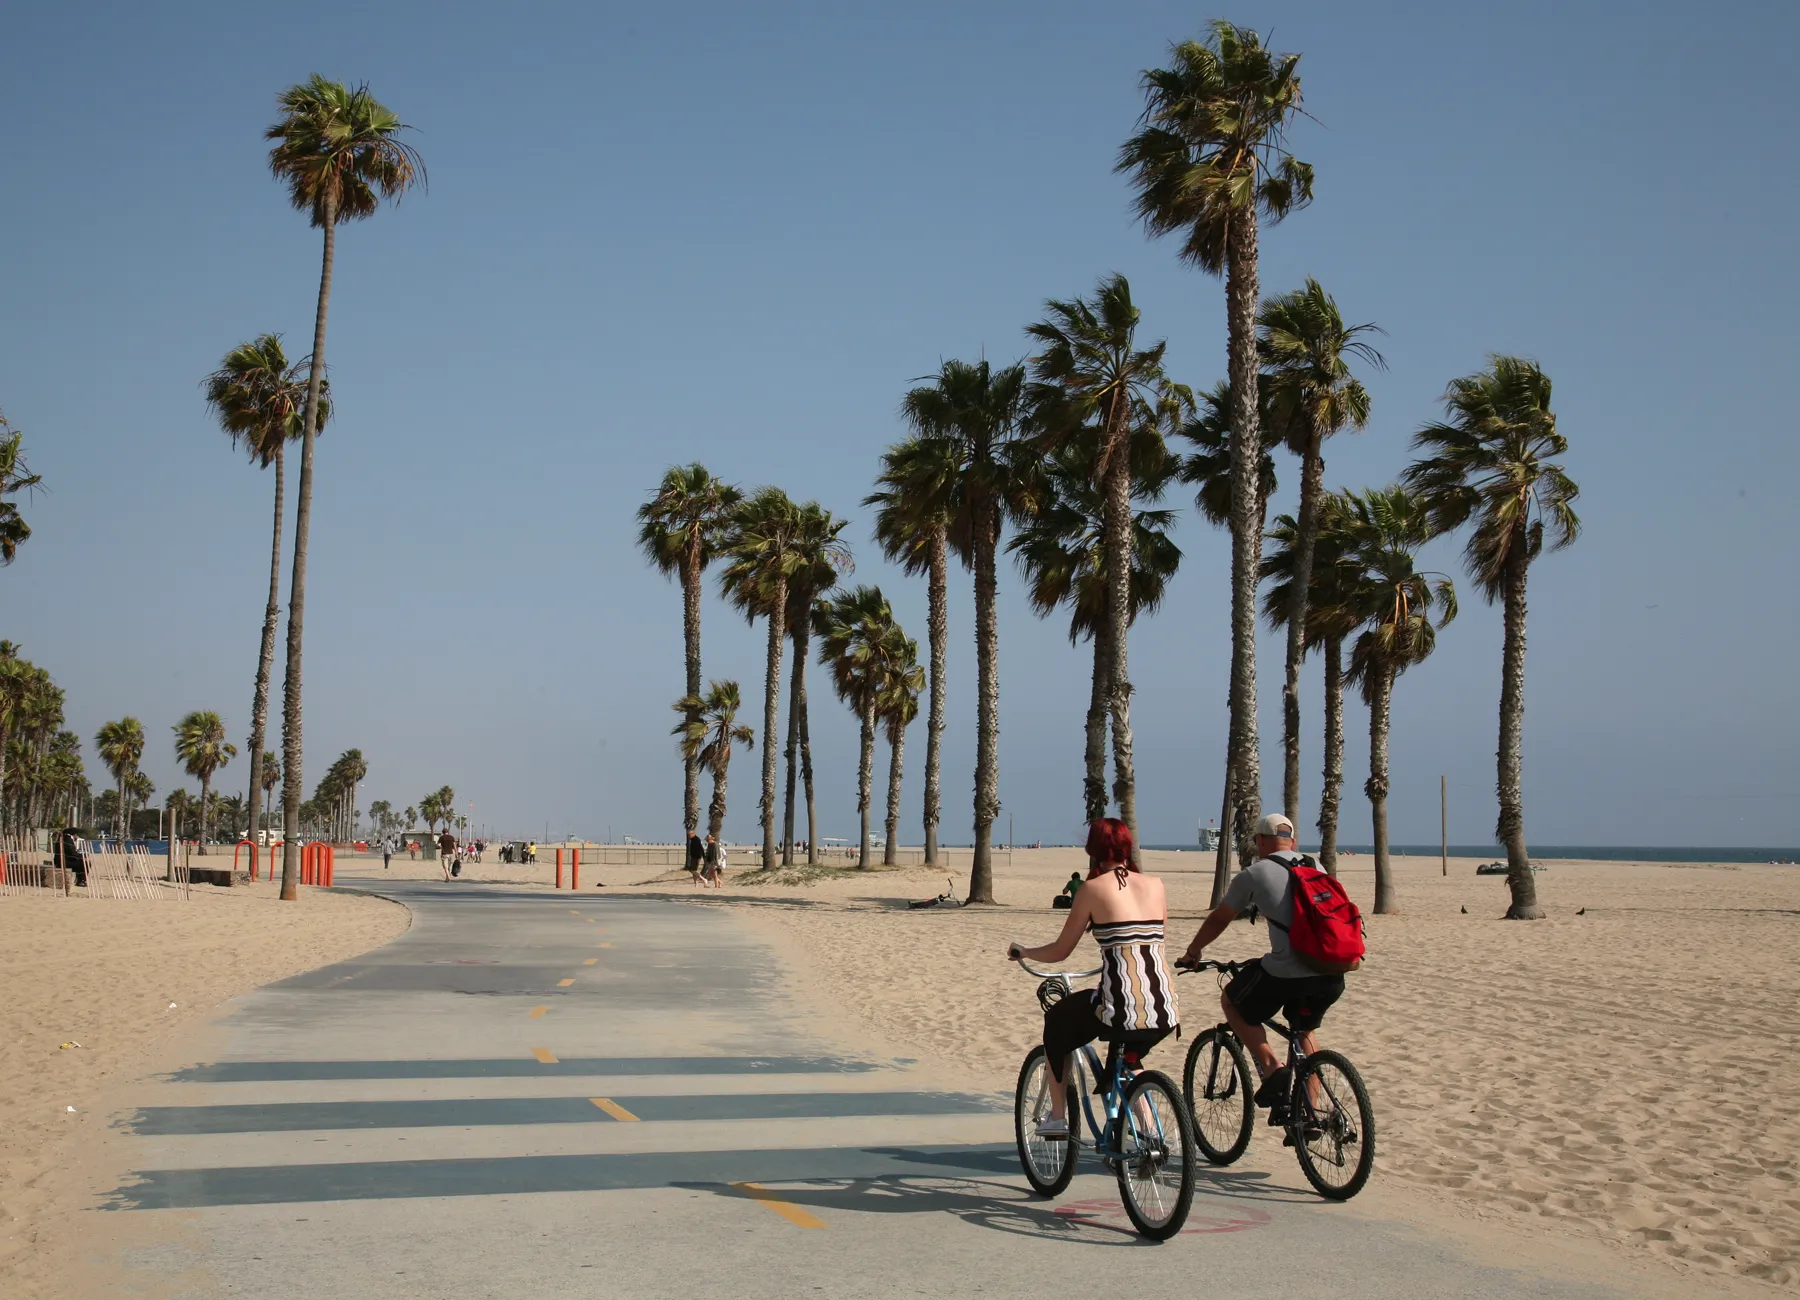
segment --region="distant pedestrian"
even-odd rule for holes
[[[408,845],[409,859],[416,861],[419,848],[418,842],[409,840]]]
[[[686,847],[685,868],[690,875],[692,884],[697,887],[700,882],[700,872],[705,859],[705,846],[696,831],[689,833]]]
[[[454,836],[447,827],[440,835],[438,845],[441,866],[445,881],[451,879],[452,874],[451,867],[452,861],[455,857],[457,844]]]
[[[705,882],[710,882],[715,880],[720,870],[720,866],[723,856],[723,851],[716,836],[709,833],[706,839],[703,852],[703,860],[702,877]]]
[[[384,863],[384,871],[389,869],[394,845],[393,838],[390,836],[383,839],[382,844],[382,851]]]

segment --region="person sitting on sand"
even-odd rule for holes
[[[1319,974],[1294,955],[1288,937],[1293,915],[1292,877],[1285,862],[1298,862],[1293,824],[1283,813],[1265,815],[1256,827],[1257,861],[1233,878],[1220,905],[1205,919],[1177,966],[1199,961],[1204,951],[1241,912],[1254,905],[1268,922],[1270,952],[1233,977],[1221,994],[1222,1009],[1235,1034],[1250,1051],[1263,1081],[1254,1101],[1268,1108],[1287,1095],[1287,1070],[1270,1045],[1263,1022],[1281,1012],[1308,1054],[1318,1050],[1314,1031],[1344,990],[1344,976]],[[1271,1111],[1270,1124],[1284,1126],[1288,1117]]]
[[[1066,960],[1090,926],[1101,949],[1102,967],[1098,988],[1075,992],[1053,1004],[1045,1015],[1043,1038],[1049,1070],[1060,1085],[1066,1078],[1073,1050],[1100,1037],[1115,1042],[1125,1038],[1141,1054],[1178,1028],[1178,1000],[1165,962],[1164,943],[1167,909],[1164,885],[1158,878],[1143,873],[1133,859],[1134,839],[1129,828],[1119,819],[1105,818],[1091,823],[1086,848],[1091,863],[1086,882],[1077,892],[1061,934],[1052,943],[1030,949],[1012,942],[1005,953],[1009,959],[1054,963]],[[1037,1123],[1036,1136],[1048,1140],[1067,1139],[1069,1132],[1066,1110],[1067,1090],[1060,1086],[1051,1090],[1051,1112]]]
[[[1078,871],[1072,873],[1068,881],[1053,902],[1053,907],[1059,910],[1072,908],[1074,898],[1078,894],[1083,882],[1083,874]]]

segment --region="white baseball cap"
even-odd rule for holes
[[[1262,817],[1256,828],[1256,834],[1260,836],[1293,838],[1295,832],[1293,824],[1284,814],[1272,813]]]

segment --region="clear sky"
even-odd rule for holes
[[[859,580],[881,583],[911,632],[924,637],[924,588],[878,561],[861,506],[905,388],[950,356],[1015,359],[1042,304],[1123,271],[1179,379],[1208,386],[1224,372],[1223,289],[1136,226],[1111,161],[1141,106],[1137,77],[1211,13],[1178,3],[618,4],[322,3],[299,10],[217,3],[12,5],[0,17],[6,196],[0,217],[0,401],[51,489],[26,505],[36,535],[0,581],[1,629],[67,688],[70,723],[85,736],[128,711],[145,721],[159,796],[177,781],[169,727],[187,709],[217,708],[243,745],[267,573],[271,476],[252,469],[208,419],[198,384],[230,346],[266,330],[308,350],[319,241],[267,174],[262,136],[279,90],[313,72],[369,85],[416,130],[431,188],[341,234],[328,346],[339,416],[320,444],[306,632],[307,785],[351,745],[371,763],[364,796],[403,804],[444,783],[502,830],[668,838],[679,832],[680,782],[668,704],[682,689],[679,592],[634,553],[632,511],[671,461],[695,459],[748,487],[770,482],[852,517]],[[1328,482],[1357,487],[1388,481],[1447,383],[1498,350],[1536,356],[1551,375],[1587,533],[1532,572],[1526,751],[1527,831],[1537,843],[1800,844],[1792,371],[1800,8],[1788,3],[1239,4],[1221,12],[1300,53],[1308,110],[1292,144],[1317,170],[1317,203],[1263,236],[1265,293],[1318,276],[1350,317],[1385,328],[1371,429],[1328,446]],[[1146,841],[1186,842],[1219,804],[1227,659],[1227,542],[1179,499],[1184,564],[1163,612],[1133,634],[1141,817]],[[1465,584],[1462,616],[1395,692],[1392,817],[1396,842],[1436,839],[1438,775],[1450,777],[1452,841],[1490,838],[1501,626]],[[1002,800],[1020,841],[1076,836],[1088,655],[1028,612],[1013,569],[1002,569]],[[952,608],[944,838],[969,840],[974,666],[968,578],[957,574]],[[824,835],[854,835],[855,722],[820,683],[813,693]],[[763,639],[708,590],[704,666],[760,700]],[[1351,704],[1343,838],[1366,841],[1366,710]],[[1279,797],[1279,641],[1260,653],[1266,791]],[[1320,690],[1315,660],[1305,681],[1307,823],[1315,818]],[[755,835],[756,759],[738,758],[728,834]],[[914,729],[905,837],[917,842],[923,729]],[[1456,545],[1438,543],[1431,558],[1461,578]],[[1281,509],[1298,477],[1285,459]]]

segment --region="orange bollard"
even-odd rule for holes
[[[571,890],[579,890],[580,849],[577,847],[571,850]]]
[[[556,865],[555,888],[559,890],[563,888],[563,867],[564,851],[560,848],[556,850]]]
[[[335,872],[335,852],[332,846],[326,845],[324,849],[324,875],[323,884],[327,887],[333,887]]]
[[[0,886],[4,885],[6,881],[6,867],[7,863],[6,856],[3,852],[0,852]]]

